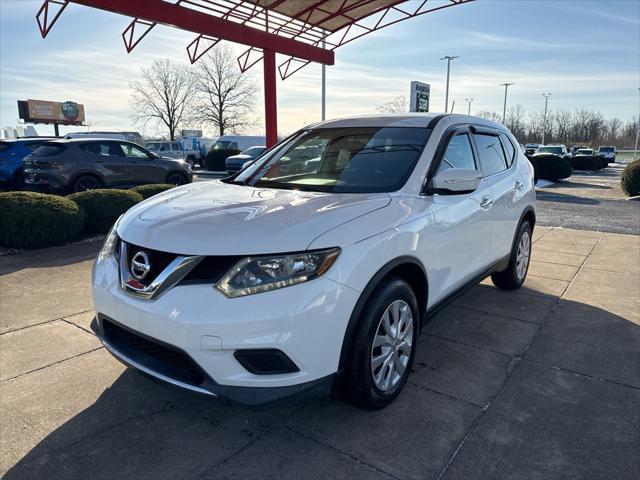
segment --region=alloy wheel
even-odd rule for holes
[[[376,387],[383,392],[391,390],[402,380],[411,356],[413,337],[413,313],[408,303],[403,300],[394,300],[385,310],[379,322],[374,338],[370,357],[371,373]]]
[[[530,235],[528,231],[524,231],[519,241],[516,259],[516,273],[518,277],[518,280],[522,281],[526,274],[528,267],[530,257],[531,241]]]

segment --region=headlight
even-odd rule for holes
[[[305,282],[321,275],[329,269],[340,253],[339,247],[327,250],[296,253],[292,254],[254,257],[247,257],[241,260],[229,270],[215,286],[221,292],[228,297],[236,297],[260,293]]]
[[[117,232],[117,227],[122,216],[121,215],[114,224],[110,230],[107,235],[104,243],[100,251],[98,256],[98,260],[104,260],[113,257],[114,255],[118,239]]]

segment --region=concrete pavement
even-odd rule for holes
[[[0,258],[0,472],[6,479],[73,478],[150,478],[154,479],[287,478],[401,479],[410,478],[640,478],[640,310],[640,236],[537,227],[529,278],[518,292],[499,292],[486,279],[432,319],[421,336],[414,369],[404,392],[392,406],[380,412],[363,412],[342,402],[321,398],[258,409],[232,407],[157,383],[123,367],[103,349],[88,327],[91,319],[90,268],[99,245],[96,241]]]

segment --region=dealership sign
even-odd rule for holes
[[[430,85],[428,84],[416,81],[411,81],[410,98],[410,112],[429,112]]]
[[[18,100],[19,117],[26,122],[33,123],[44,123],[66,125],[82,125],[85,120],[84,106],[75,102],[70,101],[62,102],[56,102],[30,99],[25,101]]]

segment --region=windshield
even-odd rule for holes
[[[230,141],[225,141],[219,140],[213,145],[212,150],[225,149],[230,148],[232,142]]]
[[[588,149],[581,149],[576,153],[584,155],[590,155],[594,152],[592,150]]]
[[[537,151],[537,153],[545,153],[558,154],[562,154],[564,149],[560,146],[542,146],[544,147],[540,147]]]
[[[256,156],[262,153],[265,149],[265,147],[251,147],[242,152],[242,154]]]
[[[431,130],[424,128],[374,127],[357,128],[313,129],[303,133],[284,146],[274,155],[266,155],[265,159],[271,159],[239,176],[236,180],[262,187],[344,193],[392,192],[400,189],[409,177],[429,137]]]
[[[614,152],[614,147],[600,147],[599,150],[601,152],[609,153],[610,152]]]

